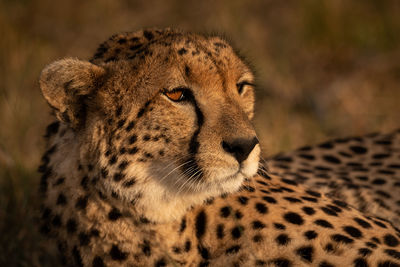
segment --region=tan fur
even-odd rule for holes
[[[388,222],[364,215],[350,206],[299,186],[289,185],[280,177],[261,169],[257,175],[260,147],[252,141],[249,152],[243,159],[226,146],[240,140],[255,140],[255,133],[250,121],[253,116],[254,91],[251,71],[236,55],[231,47],[219,37],[208,37],[166,29],[162,30],[147,30],[116,35],[101,45],[91,62],[68,59],[53,63],[42,72],[41,85],[45,98],[56,111],[61,113],[71,110],[67,117],[73,120],[58,116],[61,121],[51,124],[47,129],[48,147],[43,157],[41,189],[43,200],[41,231],[57,242],[64,264],[81,266],[248,266],[349,266],[358,260],[374,265],[387,263],[400,264],[396,252],[384,250],[398,249],[399,232]],[[163,92],[183,87],[191,91],[186,101],[172,102]],[[248,83],[239,95],[238,84],[244,81]],[[317,234],[312,238],[306,238],[305,233],[312,230]],[[317,222],[322,219],[332,226],[322,226]],[[345,230],[347,226],[356,227],[361,234],[354,230]],[[364,226],[356,223],[353,218],[362,219]],[[61,90],[66,81],[71,81],[67,89]],[[359,249],[367,249],[370,253],[360,254]]]

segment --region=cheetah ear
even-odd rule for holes
[[[101,67],[88,62],[75,59],[68,58],[54,62],[46,67],[42,72],[40,78],[40,86],[44,97],[52,108],[55,110],[56,115],[59,120],[68,123],[72,128],[76,128],[85,120],[85,98],[89,95],[99,86],[105,74],[105,69]]]

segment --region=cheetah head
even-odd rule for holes
[[[150,30],[116,35],[101,45],[91,62],[74,59],[59,60],[46,67],[41,74],[40,83],[43,94],[59,120],[68,126],[74,137],[69,141],[71,150],[77,142],[79,162],[93,165],[97,171],[97,187],[106,194],[112,194],[152,220],[163,221],[177,218],[192,205],[200,203],[209,198],[239,190],[244,179],[251,177],[257,172],[260,149],[252,123],[254,100],[253,76],[249,68],[225,41],[217,37],[208,37],[168,30]]]

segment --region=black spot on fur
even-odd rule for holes
[[[248,198],[244,196],[240,196],[237,198],[239,203],[243,205],[247,205],[248,201]]]
[[[368,267],[368,265],[367,261],[363,258],[356,258],[353,263],[354,263],[354,267]]]
[[[115,260],[122,261],[126,259],[128,255],[128,253],[121,251],[119,247],[116,245],[112,245],[110,252],[110,255],[113,260]]]
[[[287,184],[293,185],[297,185],[297,182],[294,181],[289,179],[283,178],[281,178],[281,181]]]
[[[275,223],[273,224],[276,229],[281,230],[285,230],[286,228],[286,226],[280,223]]]
[[[181,220],[179,232],[181,233],[185,230],[187,225],[186,220],[186,218],[184,218]]]
[[[226,249],[225,253],[228,254],[234,254],[238,252],[239,252],[239,251],[241,247],[240,245],[236,245],[232,246],[227,249]]]
[[[367,148],[359,146],[350,146],[350,148],[354,153],[359,154],[363,154],[367,153],[368,149],[367,151]]]
[[[374,220],[373,219],[374,224],[375,224],[380,227],[385,229],[388,227],[386,225],[381,222]]]
[[[365,257],[371,254],[372,252],[370,249],[366,248],[360,248],[359,251],[359,255]]]
[[[122,216],[121,212],[116,208],[114,206],[108,214],[108,216],[109,220],[114,221],[120,218]]]
[[[317,198],[309,197],[302,196],[301,199],[305,200],[309,202],[317,203],[318,201],[318,199]]]
[[[252,225],[253,229],[261,229],[266,227],[266,225],[260,221],[258,220],[256,220],[252,222]]]
[[[373,180],[372,179],[372,184],[377,185],[382,185],[386,183],[386,180],[385,180],[381,178],[377,178]]]
[[[235,218],[237,219],[241,219],[243,216],[243,214],[238,210],[236,211],[235,212]]]
[[[61,192],[58,196],[56,204],[58,205],[65,206],[67,202],[67,200],[64,194],[62,193]]]
[[[208,249],[200,245],[198,245],[198,250],[202,258],[207,260],[208,258],[209,260],[209,255],[210,257]]]
[[[278,259],[273,259],[271,262],[277,267],[288,267],[292,266],[291,262],[288,260],[284,258],[276,258]]]
[[[191,74],[191,71],[189,67],[186,65],[185,66],[185,73],[188,78]]]
[[[315,156],[314,155],[306,154],[299,154],[298,156],[301,158],[309,160],[315,160]]]
[[[189,252],[191,248],[191,243],[188,239],[185,243],[184,248],[185,252]]]
[[[324,248],[325,251],[329,253],[330,253],[334,251],[334,247],[333,247],[332,243],[328,243]]]
[[[258,243],[262,241],[263,239],[264,238],[260,235],[258,234],[254,236],[252,240],[254,241],[252,242]]]
[[[145,30],[143,33],[144,37],[148,40],[149,40],[149,41],[153,39],[154,37],[153,33],[150,31]]]
[[[207,223],[207,217],[205,212],[203,211],[205,210],[201,210],[197,215],[195,221],[196,236],[197,238],[201,238],[204,234],[206,229]]]
[[[138,148],[136,147],[134,147],[130,149],[129,148],[128,153],[131,155],[136,154],[138,152]]]
[[[166,262],[164,258],[160,258],[162,259],[157,260],[154,265],[156,267],[164,267],[166,266]]]
[[[83,246],[87,246],[90,242],[90,236],[87,234],[83,232],[79,233],[78,237],[80,245]]]
[[[400,261],[400,252],[392,249],[385,249],[384,252],[388,255],[396,259],[399,259]]]
[[[379,244],[381,244],[380,240],[376,237],[372,237],[371,240],[376,243]]]
[[[117,126],[118,128],[122,128],[124,125],[126,121],[125,119],[122,119],[117,122]]]
[[[372,227],[371,224],[364,220],[359,218],[354,218],[354,221],[358,223],[358,224],[364,228],[366,228],[367,229]]]
[[[231,211],[231,207],[229,206],[225,206],[226,207],[222,207],[220,210],[220,216],[226,218],[230,215]]]
[[[337,242],[346,243],[344,244],[349,244],[354,242],[354,240],[344,235],[339,234],[335,234],[331,236],[332,240],[336,241]]]
[[[123,182],[122,186],[126,188],[133,186],[136,182],[137,181],[133,178],[130,179]]]
[[[141,108],[137,114],[137,118],[138,118],[142,117],[145,111],[145,108]]]
[[[117,159],[117,158],[114,154],[109,160],[109,164],[112,165],[116,163]]]
[[[80,184],[84,190],[88,190],[88,183],[89,179],[88,176],[84,176],[82,179]]]
[[[132,51],[133,51],[137,50],[142,47],[142,44],[135,44],[137,45],[133,45],[128,48]]]
[[[57,179],[53,185],[56,186],[60,185],[64,183],[65,179],[64,177],[61,177]]]
[[[334,156],[329,155],[325,155],[324,154],[323,159],[326,161],[330,163],[336,164],[340,164],[341,162],[342,161],[338,158]]]
[[[298,255],[304,260],[310,263],[312,262],[313,252],[313,247],[311,246],[304,246],[302,247],[301,247],[296,250],[296,254]]]
[[[291,239],[287,236],[289,235],[283,234],[281,234],[277,236],[275,240],[276,241],[278,245],[287,245],[290,241]]]
[[[383,239],[385,244],[391,247],[395,247],[399,245],[399,243],[398,239],[394,236],[390,234],[386,234]]]
[[[210,263],[208,262],[210,261],[201,261],[198,266],[199,267],[208,267]]]
[[[77,224],[75,220],[73,219],[68,219],[67,224],[66,222],[67,231],[68,233],[72,233],[76,232],[77,228]]]
[[[394,262],[390,261],[383,261],[385,262],[380,262],[378,263],[378,267],[400,267],[400,265]]]
[[[310,190],[306,190],[305,192],[310,195],[314,197],[321,197],[321,194],[317,192]]]
[[[129,164],[130,163],[126,161],[122,161],[118,166],[119,170],[121,170],[121,171],[126,169],[126,168]]]
[[[117,182],[121,181],[124,177],[125,175],[123,173],[117,172],[119,173],[115,173],[113,177],[113,179],[116,183]]]
[[[333,228],[332,224],[327,221],[323,219],[319,219],[313,222],[316,223],[314,224],[321,226],[325,228]]]
[[[315,210],[311,207],[303,207],[302,209],[307,215],[311,215],[315,214]]]
[[[88,201],[88,196],[86,195],[84,196],[82,196],[77,199],[75,207],[82,210],[86,208]]]
[[[240,238],[244,230],[244,227],[242,226],[237,226],[233,228],[231,232],[232,237],[233,239],[237,239]]]
[[[218,224],[217,227],[216,231],[217,237],[218,239],[222,239],[224,236],[224,225],[222,224]]]
[[[135,125],[135,122],[134,121],[130,121],[126,128],[124,129],[129,132],[129,131],[133,129]]]
[[[130,143],[128,144],[132,144],[136,142],[137,141],[137,137],[135,134],[130,137],[128,142]]]
[[[320,267],[333,267],[335,266],[325,261],[324,261],[320,263],[319,266]]]
[[[292,203],[301,203],[303,202],[299,199],[292,197],[284,197],[284,199]]]
[[[60,227],[62,223],[61,224],[61,219],[60,215],[56,215],[53,217],[52,224],[52,225],[56,227]]]
[[[294,212],[289,212],[283,215],[284,219],[290,223],[298,225],[302,225],[304,222],[303,218],[301,216]]]
[[[255,205],[256,210],[260,213],[262,214],[266,214],[268,211],[268,209],[263,203],[257,202]]]
[[[321,210],[326,214],[330,216],[338,216],[338,214],[333,210],[327,207],[322,207]]]
[[[188,53],[186,52],[188,51],[184,48],[182,48],[178,50],[178,54],[181,55]]]
[[[105,267],[105,265],[102,258],[98,256],[94,257],[94,258],[92,262],[92,267]]]
[[[304,233],[304,235],[308,240],[310,240],[315,239],[318,235],[315,231],[311,230],[307,231]]]
[[[75,245],[72,251],[73,257],[76,265],[80,267],[83,267],[83,264],[81,256],[79,251],[77,247]]]
[[[377,245],[371,242],[366,242],[365,245],[369,247],[374,249],[377,248]]]
[[[361,231],[360,231],[356,228],[352,226],[347,226],[343,227],[343,229],[346,233],[355,238],[359,238],[363,236],[362,235]]]
[[[272,197],[268,196],[264,196],[262,199],[269,203],[270,203],[274,204],[278,202]]]

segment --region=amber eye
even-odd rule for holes
[[[254,84],[250,82],[246,81],[241,81],[243,82],[240,82],[236,84],[238,92],[241,96],[242,92],[243,94],[244,88],[246,85],[253,86],[254,86]]]
[[[186,89],[184,88],[176,88],[171,91],[164,90],[166,91],[162,92],[171,100],[175,102],[177,102],[181,101],[186,100]]]

